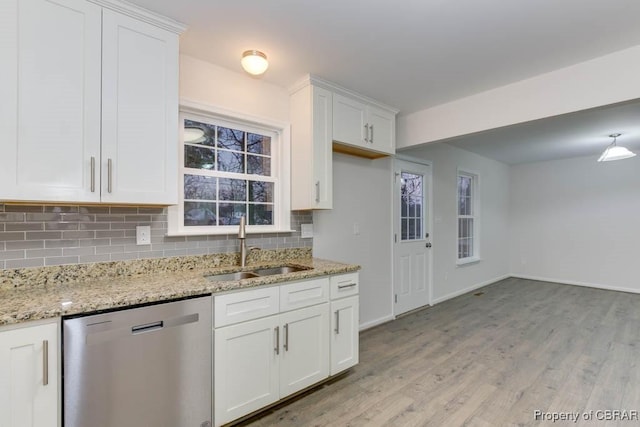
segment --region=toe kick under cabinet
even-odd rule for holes
[[[216,426],[223,425],[274,403],[301,390],[305,389],[349,368],[358,362],[358,272],[340,275],[318,278],[228,293],[214,296],[214,420]]]

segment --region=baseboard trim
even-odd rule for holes
[[[514,276],[507,274],[501,276],[484,281],[473,285],[462,290],[451,293],[439,298],[434,299],[431,305],[434,305],[467,293],[468,293],[477,289],[491,284]]]
[[[359,330],[362,331],[366,330],[387,322],[394,320],[394,316],[390,314],[386,316],[366,322],[359,325]]]
[[[622,292],[638,294],[640,293],[640,289],[636,289],[598,284],[586,282],[574,281],[562,279],[557,279],[545,277],[535,276],[516,274],[511,274],[510,277],[522,279],[546,282],[577,286]]]

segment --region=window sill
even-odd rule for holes
[[[466,265],[479,263],[481,260],[481,258],[477,257],[472,257],[470,258],[459,259],[456,261],[456,265],[459,266],[464,266]]]
[[[196,230],[174,231],[168,231],[165,235],[169,237],[192,236],[207,236],[238,235],[238,225],[221,230],[210,230],[204,231]],[[264,234],[287,233],[293,233],[297,230],[285,229],[274,229],[276,228],[258,230],[252,229],[247,225],[246,234],[249,235],[260,235]]]

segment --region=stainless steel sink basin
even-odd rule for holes
[[[258,277],[258,275],[252,272],[237,272],[233,273],[219,274],[205,276],[208,280],[215,281],[232,281],[245,279]]]
[[[280,267],[258,269],[250,271],[209,275],[205,276],[208,280],[215,281],[233,281],[258,277],[263,276],[268,276],[280,274],[284,274],[307,270],[311,269],[306,267],[286,266],[282,266]]]
[[[280,267],[260,269],[253,270],[253,274],[254,273],[260,276],[267,276],[279,274],[284,274],[301,271],[310,269],[305,267],[287,266],[282,266]]]

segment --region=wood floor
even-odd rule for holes
[[[309,392],[297,399],[244,422],[242,426],[437,426],[618,425],[623,426],[640,425],[636,414],[640,407],[640,295],[517,279],[507,279],[481,289],[482,295],[467,294],[361,333],[360,364],[343,377]],[[579,412],[581,419],[577,422],[536,420],[534,411],[565,414]],[[606,410],[625,410],[620,415],[628,419],[607,421],[597,419],[608,416]],[[583,419],[590,416],[590,410],[594,410],[591,421]]]

